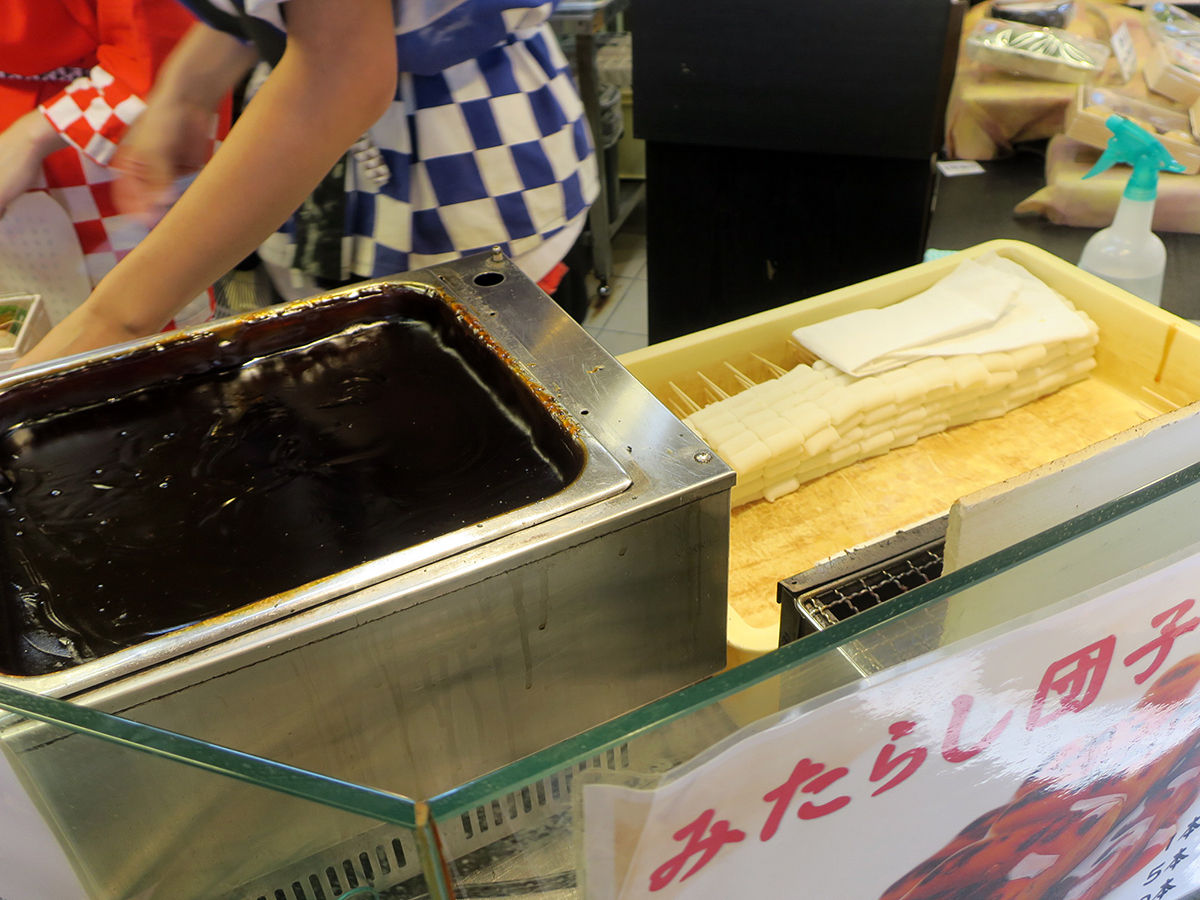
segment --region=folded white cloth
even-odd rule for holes
[[[845,373],[855,376],[877,374],[925,357],[981,354],[1086,337],[1088,326],[1065,299],[1017,263],[990,252],[976,259],[965,258],[951,273],[929,289],[913,297],[887,307],[854,312],[795,330],[791,336],[802,346]]]

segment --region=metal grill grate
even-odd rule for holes
[[[781,604],[780,645],[823,631],[864,611],[893,600],[940,577],[944,568],[947,515],[925,521],[873,542],[848,550],[778,584],[778,598]],[[915,624],[910,628],[888,628],[840,647],[839,652],[859,674],[868,675],[926,649],[931,633],[926,624]]]
[[[798,597],[796,601],[806,620],[801,626],[801,635],[813,633],[847,619],[855,614],[897,597],[914,588],[930,582],[941,575],[944,561],[944,542],[917,551],[911,555],[888,561],[882,565],[830,585],[822,590]]]
[[[539,809],[549,805],[556,811],[569,804],[575,769],[566,769],[491,802],[490,806],[480,806],[460,817],[461,833],[457,837],[463,840],[481,838],[490,830],[506,826],[512,832],[511,825],[523,817],[539,811],[539,818],[545,818]],[[580,762],[576,767],[579,772],[600,768],[623,770],[630,766],[628,743],[609,748],[604,755]]]
[[[409,832],[397,833],[392,826],[382,826],[262,879],[223,900],[334,900],[358,888],[371,889],[389,900],[425,896],[422,888],[409,888],[421,874],[419,852]],[[459,819],[441,823],[441,835],[460,872],[486,868],[504,855],[503,842],[523,831],[543,828],[570,811],[575,776],[589,769],[625,770],[630,767],[629,744],[623,744],[535,782],[463,814]],[[529,891],[485,884],[472,886],[472,896],[515,896]]]
[[[331,855],[321,862],[311,863],[296,873],[290,884],[285,883],[258,896],[256,900],[332,900],[357,888],[396,884],[419,873],[419,868],[415,860],[416,847],[405,848],[398,834],[390,839],[377,836],[373,842],[365,838],[361,845]],[[408,855],[414,856],[413,864],[409,862]]]

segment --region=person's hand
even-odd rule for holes
[[[0,216],[12,202],[31,188],[37,181],[43,159],[53,151],[66,145],[61,137],[39,111],[35,110],[21,117],[0,135]]]
[[[140,217],[147,225],[154,225],[178,197],[178,180],[197,172],[204,165],[211,150],[214,115],[212,111],[184,104],[152,100],[124,137],[113,160],[113,167],[121,173],[114,187],[114,199],[120,211]]]

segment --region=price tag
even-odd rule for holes
[[[1133,76],[1137,70],[1138,64],[1137,54],[1130,33],[1127,23],[1122,23],[1113,34],[1111,40],[1111,45],[1121,70],[1123,81],[1128,82]]]
[[[967,175],[982,174],[984,170],[983,166],[978,162],[970,160],[951,160],[947,161],[938,161],[937,168],[940,174],[946,177],[953,177]]]

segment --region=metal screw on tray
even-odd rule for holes
[[[504,257],[503,251],[499,245],[494,245],[491,249],[491,261],[495,263],[499,263],[503,261]]]
[[[713,454],[708,451],[699,451],[694,454],[694,458],[696,462],[703,464],[711,462],[713,458]]]

